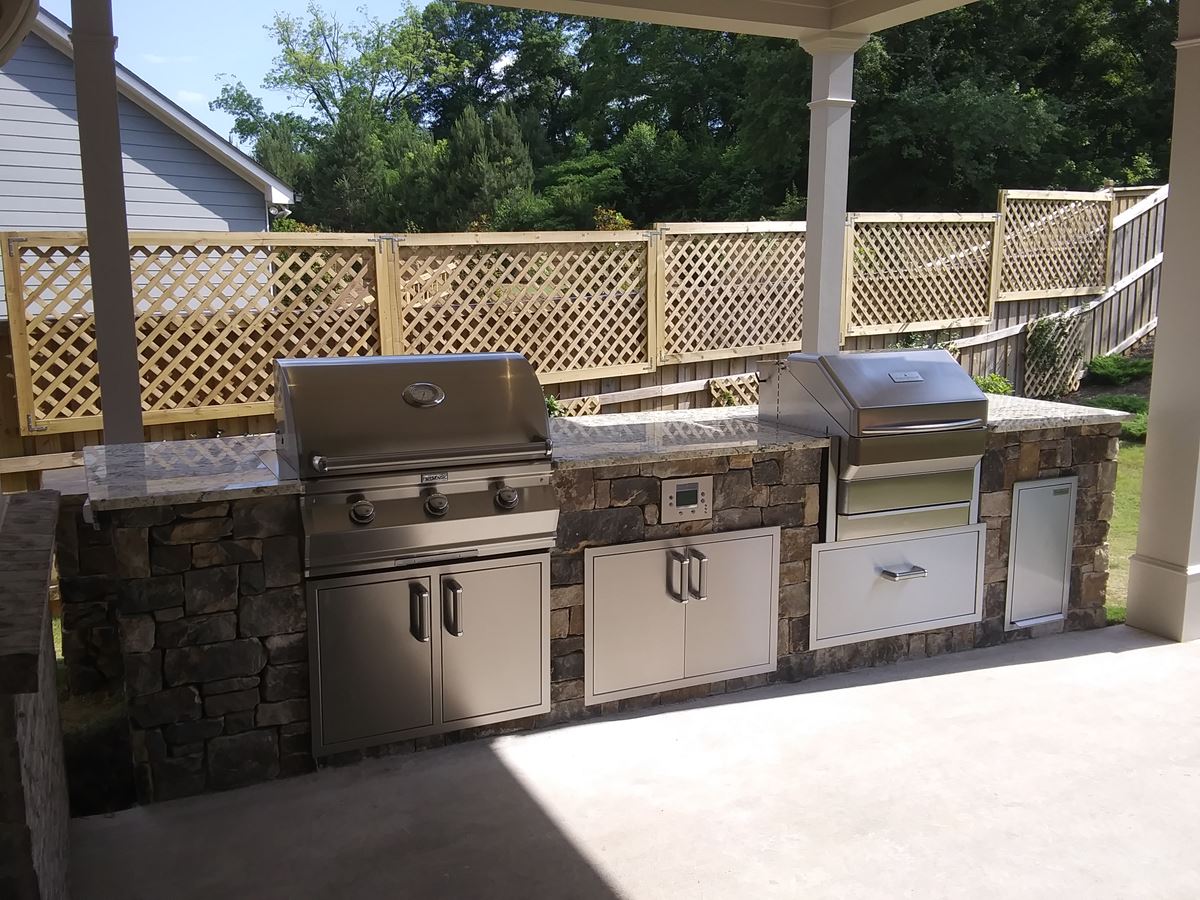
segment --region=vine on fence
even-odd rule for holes
[[[1030,324],[1026,333],[1024,395],[1036,398],[1057,397],[1077,390],[1080,382],[1080,363],[1082,358],[1081,335],[1082,316],[1061,313],[1037,319]]]

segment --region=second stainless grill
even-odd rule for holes
[[[760,417],[785,427],[835,438],[831,450],[834,476],[833,513],[826,519],[827,540],[842,540],[968,524],[972,520],[977,494],[977,468],[986,444],[987,399],[956,361],[944,350],[811,354],[793,354],[784,361],[765,365],[760,377]]]

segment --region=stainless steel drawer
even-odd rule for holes
[[[985,525],[980,524],[904,537],[876,538],[814,546],[812,609],[809,644],[812,649],[978,621],[981,617]]]
[[[970,524],[971,502],[870,513],[848,516],[837,516],[837,535],[839,540],[843,541],[888,535],[894,536]]]
[[[970,501],[974,492],[975,474],[972,468],[915,475],[845,481],[839,483],[838,514],[855,514]]]

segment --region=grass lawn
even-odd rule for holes
[[[1110,574],[1107,593],[1108,620],[1110,624],[1125,622],[1128,584],[1129,557],[1135,552],[1139,514],[1141,485],[1146,445],[1122,441],[1119,453],[1114,513],[1110,525]]]

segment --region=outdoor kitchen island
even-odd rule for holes
[[[1103,624],[1119,413],[993,395],[979,480],[978,519],[986,527],[978,614],[946,628],[928,621],[869,639],[810,649],[812,547],[820,544],[823,472],[829,441],[759,425],[756,407],[675,411],[553,420],[554,482],[560,506],[557,546],[551,553],[548,631],[550,713],[324,757],[336,761],[434,746],[465,739],[749,688]],[[59,563],[64,604],[64,648],[73,691],[121,685],[128,699],[139,795],[143,803],[236,786],[312,769],[307,628],[297,480],[279,479],[272,468],[274,436],[88,449],[90,525],[78,504],[67,505],[59,531]],[[1077,479],[1063,614],[1015,628],[1008,606],[1009,554],[1014,485],[1036,479]],[[584,572],[609,560],[623,580],[654,572],[676,602],[655,620],[622,619],[638,592],[630,587],[597,597]],[[721,573],[740,559],[754,560],[744,572]],[[703,516],[668,505],[706,504]],[[594,618],[608,599],[610,614]],[[612,640],[626,626],[628,641]]]

